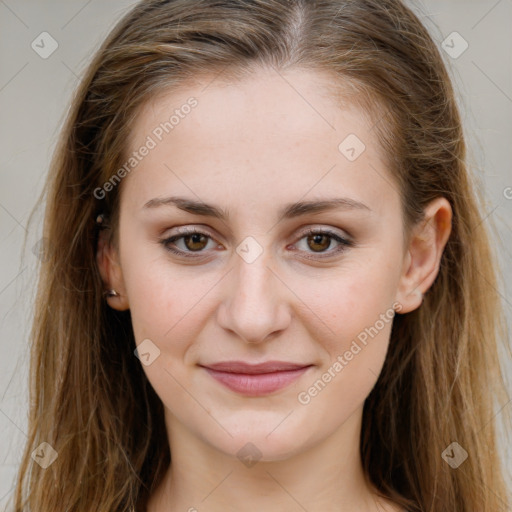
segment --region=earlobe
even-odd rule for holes
[[[118,254],[114,247],[109,243],[108,236],[108,230],[101,230],[99,234],[96,259],[101,278],[104,284],[104,289],[103,296],[111,308],[121,311],[129,309],[129,305],[124,283],[121,266],[120,266]]]
[[[451,231],[452,210],[450,204],[446,198],[440,197],[432,201],[425,209],[425,217],[418,225],[413,228],[408,249],[403,264],[403,272],[398,286],[397,301],[403,306],[399,313],[407,313],[420,307],[424,295],[432,285],[439,272],[442,255]]]

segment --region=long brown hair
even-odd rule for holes
[[[381,493],[414,512],[495,512],[507,509],[508,495],[500,464],[495,428],[494,405],[505,396],[498,358],[498,339],[506,339],[505,321],[497,291],[497,259],[491,248],[466,160],[464,136],[452,85],[438,48],[415,14],[398,0],[146,0],[136,5],[115,27],[92,60],[75,95],[53,158],[45,192],[44,235],[47,245],[41,264],[32,334],[29,434],[15,493],[15,511],[63,512],[144,510],[148,499],[171,463],[161,404],[133,353],[135,346],[129,313],[110,309],[102,298],[103,286],[96,263],[98,228],[94,220],[99,212],[108,213],[112,235],[117,233],[120,185],[99,199],[94,192],[112,177],[123,163],[130,126],[142,106],[156,94],[174,89],[200,76],[231,78],[250,73],[256,64],[270,65],[279,70],[294,66],[331,74],[334,94],[362,105],[375,121],[374,128],[401,195],[406,232],[421,219],[425,206],[436,197],[445,196],[453,209],[453,224],[437,277],[418,310],[395,316],[387,359],[377,383],[364,404],[361,455],[366,476]],[[46,441],[59,455],[46,470],[33,462],[31,452]],[[443,460],[442,452],[455,441],[470,455],[456,470]]]

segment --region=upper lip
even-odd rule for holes
[[[251,364],[241,361],[227,361],[204,365],[199,365],[209,369],[231,373],[248,374],[257,374],[270,373],[282,371],[288,371],[295,370],[311,366],[310,364],[306,364],[280,361],[271,361],[255,364]]]

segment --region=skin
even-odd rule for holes
[[[193,95],[199,103],[138,165],[122,183],[118,248],[101,237],[98,248],[98,264],[106,287],[115,289],[120,295],[107,299],[111,308],[130,311],[137,345],[149,338],[161,353],[144,371],[164,405],[172,464],[162,484],[151,497],[148,511],[318,511],[333,510],[346,512],[402,510],[397,505],[377,497],[362,473],[359,448],[363,404],[382,370],[393,322],[389,320],[308,404],[299,403],[298,394],[309,389],[349,348],[358,335],[395,307],[402,315],[417,308],[438,272],[441,255],[450,233],[452,213],[447,199],[439,198],[428,205],[425,221],[416,227],[408,245],[404,245],[399,192],[385,163],[368,115],[354,106],[339,107],[325,90],[328,77],[312,71],[293,69],[282,72],[257,67],[250,77],[229,84],[210,78],[153,99],[138,115],[128,145],[131,152],[140,147],[152,130]],[[229,360],[260,361],[281,360],[315,365],[294,383],[267,396],[247,397],[225,388],[197,365]],[[370,209],[340,209],[279,220],[278,212],[284,203],[344,196],[364,203]],[[203,201],[230,211],[228,220],[199,216],[170,205],[143,209],[147,201],[172,195]],[[170,254],[160,242],[185,227],[197,227],[208,238],[176,240],[173,247],[199,255],[196,259]],[[303,232],[305,228],[330,229],[355,243],[336,255],[338,244],[333,238],[310,240]],[[367,148],[351,163],[337,147],[352,132]],[[262,254],[249,264],[235,250],[248,235],[260,245]],[[249,468],[236,455],[249,442],[258,448],[260,458]]]

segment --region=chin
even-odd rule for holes
[[[263,462],[268,462],[285,460],[305,450],[311,439],[305,436],[306,428],[286,428],[285,423],[282,416],[279,421],[265,422],[255,426],[253,421],[244,422],[238,422],[236,426],[231,425],[227,429],[233,437],[226,435],[219,439],[209,439],[209,443],[215,448],[229,456],[239,458],[242,462],[246,459]],[[281,420],[282,424],[278,425]]]

